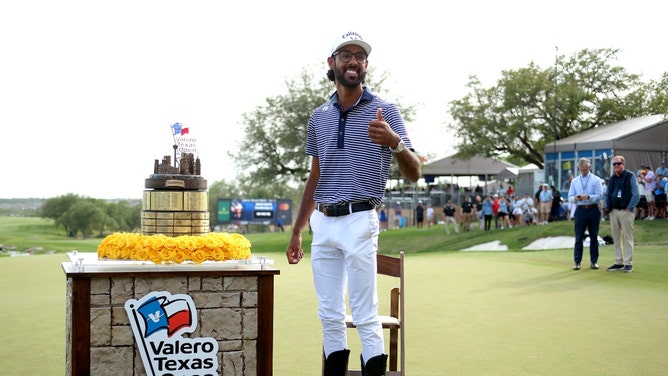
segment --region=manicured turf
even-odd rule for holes
[[[665,320],[668,309],[668,258],[663,250],[639,247],[636,270],[632,273],[594,271],[586,268],[578,272],[570,271],[570,250],[526,252],[449,252],[407,256],[407,371],[412,375],[663,375],[668,366],[665,350],[668,346],[668,325]],[[65,277],[59,264],[66,259],[63,255],[40,256],[0,259],[0,292],[3,297],[1,331],[4,345],[0,348],[0,367],[3,375],[57,375],[65,373]],[[321,358],[321,341],[308,259],[296,266],[289,266],[278,253],[270,255],[282,273],[276,277],[276,298],[274,375],[318,375]],[[357,365],[359,347],[356,332],[350,331],[349,342],[353,351],[352,364]],[[381,304],[385,309],[390,284],[381,279]],[[612,249],[604,247],[601,259],[610,259]]]
[[[476,231],[447,236],[442,226],[421,231],[411,228],[389,231],[380,235],[381,253],[394,253],[406,249],[407,349],[407,374],[416,376],[469,375],[665,375],[668,368],[668,320],[668,233],[665,221],[638,221],[635,228],[636,242],[635,270],[631,273],[606,272],[604,268],[613,262],[613,246],[601,247],[600,270],[589,270],[586,258],[581,271],[572,271],[572,250],[521,251],[522,247],[541,237],[572,235],[573,225],[567,222],[486,232]],[[65,375],[65,276],[60,265],[67,257],[61,254],[24,257],[0,257],[0,316],[0,375]],[[308,255],[299,265],[288,265],[283,252],[290,236],[286,233],[250,234],[254,254],[272,257],[281,274],[275,277],[274,376],[320,375],[322,345]],[[81,251],[93,251],[101,239],[71,240],[63,237],[62,232],[40,219],[0,217],[0,243],[60,250],[65,241]],[[497,239],[511,248],[510,252],[460,252],[456,250]],[[359,342],[356,331],[350,330],[351,365],[358,366]],[[389,305],[387,292],[394,284],[382,278],[379,283],[381,306],[385,311]],[[602,223],[600,234],[609,234],[609,223]],[[310,236],[304,232],[304,247],[308,247]]]

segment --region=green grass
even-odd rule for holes
[[[572,271],[572,250],[521,251],[522,247],[541,237],[573,235],[572,221],[540,226],[446,235],[443,227],[421,230],[409,228],[381,233],[380,243],[383,253],[395,253],[406,249],[407,349],[408,375],[663,375],[668,367],[668,325],[665,320],[668,309],[668,233],[665,221],[642,221],[635,224],[636,250],[634,273],[595,271],[585,268],[579,272]],[[5,300],[0,307],[3,344],[0,348],[0,367],[3,375],[61,375],[65,373],[65,277],[60,265],[67,258],[62,254],[31,257],[0,258],[0,294]],[[321,359],[321,338],[308,256],[299,265],[288,265],[283,254],[290,234],[286,233],[248,234],[253,244],[253,253],[272,257],[280,274],[275,279],[274,375],[318,375]],[[49,249],[59,249],[61,234],[39,219],[0,217],[0,244],[13,244],[6,239],[21,240],[28,247],[39,246]],[[460,252],[456,250],[495,240],[510,246],[510,252]],[[349,342],[353,353],[351,363],[358,366],[359,343],[355,331],[349,331]],[[380,278],[379,285],[382,310],[389,304],[386,292],[394,283]],[[603,269],[613,261],[613,246],[603,246],[599,262]],[[72,249],[94,251],[98,240],[73,241]],[[602,223],[601,235],[609,234],[609,224]],[[304,245],[307,249],[311,237],[304,232]]]
[[[65,235],[64,229],[55,226],[53,220],[31,217],[0,217],[0,245],[16,247],[17,252],[37,247],[41,249],[38,253],[61,252],[69,252],[75,249],[84,252],[95,252],[102,239],[96,238],[80,239],[70,238]]]

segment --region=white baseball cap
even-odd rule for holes
[[[344,33],[337,36],[334,41],[330,54],[333,54],[342,47],[348,45],[356,45],[364,49],[364,50],[368,56],[371,51],[371,47],[368,43],[364,41],[362,37],[359,33],[353,31],[349,31]]]

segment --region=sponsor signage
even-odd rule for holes
[[[197,327],[197,310],[190,295],[180,294],[173,295],[167,291],[150,292],[140,300],[130,299],[126,301],[125,306],[136,342],[146,371],[148,376],[211,376],[218,375],[218,343],[214,338],[208,337],[193,338],[183,337],[183,333],[193,333]]]
[[[261,224],[268,225],[275,222],[277,219],[281,219],[282,223],[287,224],[292,223],[292,200],[286,199],[218,199],[216,224],[225,224],[234,223],[242,225],[253,224]]]

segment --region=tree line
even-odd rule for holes
[[[40,217],[53,219],[57,226],[62,226],[67,236],[76,238],[80,235],[85,238],[93,236],[102,237],[111,232],[135,232],[139,230],[141,225],[141,202],[137,200],[122,200],[111,202],[100,199],[90,198],[71,193],[46,200],[38,212]]]

